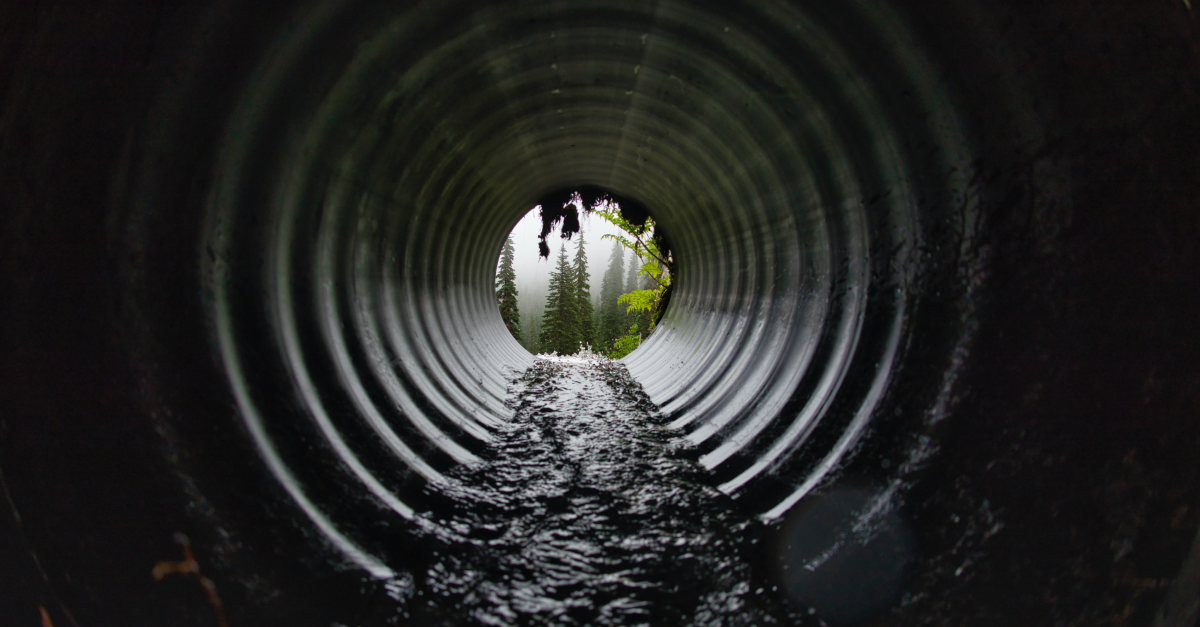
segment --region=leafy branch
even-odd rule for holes
[[[618,304],[627,305],[626,313],[640,312],[651,312],[657,302],[660,293],[660,289],[653,290],[638,290],[618,296]]]
[[[627,233],[631,237],[627,237],[617,234],[604,234],[602,238],[618,242],[624,247],[632,250],[642,263],[637,275],[651,278],[659,285],[659,289],[654,291],[660,293],[670,285],[670,274],[667,270],[673,264],[669,253],[665,255],[651,235],[655,225],[653,218],[647,217],[644,224],[631,223],[622,216],[616,206],[611,203],[602,203],[593,208],[593,212],[606,221]]]

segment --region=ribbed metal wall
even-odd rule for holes
[[[1186,141],[1197,59],[1191,9],[962,3],[940,8],[885,0],[579,2],[431,0],[427,2],[183,3],[153,15],[122,1],[98,3],[94,13],[56,5],[8,22],[29,33],[0,64],[12,74],[0,123],[5,181],[5,368],[0,462],[16,531],[50,567],[29,566],[71,606],[98,617],[130,616],[159,590],[141,576],[108,580],[113,563],[132,573],[170,549],[169,531],[187,528],[236,607],[305,606],[308,569],[343,582],[328,598],[356,599],[361,573],[385,580],[406,567],[413,525],[429,525],[438,503],[428,487],[483,454],[497,425],[508,417],[507,384],[533,362],[502,325],[492,290],[496,260],[510,228],[547,192],[594,184],[643,203],[672,240],[678,267],[671,306],[656,333],[624,362],[720,489],[783,536],[815,506],[853,501],[858,531],[886,521],[914,539],[911,610],[956,619],[1026,585],[1014,617],[1085,616],[1100,598],[1144,599],[1120,583],[1173,577],[1196,522],[1192,462],[1196,293],[1194,148]],[[1160,544],[1137,541],[1136,554],[1157,573],[1127,571],[1118,551],[1153,521]],[[1099,571],[1118,573],[1079,592],[1057,575],[1069,567],[1080,582]],[[112,594],[79,591],[83,580]]]
[[[916,316],[940,316],[952,325],[933,349],[933,365],[953,377],[952,353],[970,342],[971,293],[985,263],[972,238],[978,224],[969,188],[971,152],[949,93],[903,21],[884,6],[864,2],[829,8],[760,3],[736,8],[663,2],[651,5],[515,5],[406,8],[320,7],[272,43],[238,98],[215,161],[200,257],[216,341],[243,420],[272,472],[320,529],[349,554],[381,570],[312,498],[293,468],[323,460],[403,518],[413,514],[400,479],[410,474],[437,483],[450,465],[472,461],[497,422],[505,418],[505,382],[532,362],[502,326],[491,294],[495,257],[508,230],[545,192],[571,185],[598,185],[643,202],[673,239],[679,270],[671,309],[649,341],[625,361],[726,492],[739,493],[769,475],[774,485],[754,494],[764,519],[778,518],[849,456],[873,420],[899,417],[892,385]],[[941,419],[937,394],[908,395],[908,412]],[[324,447],[297,448],[283,431],[309,423]],[[251,358],[273,373],[273,385],[256,385],[246,372]],[[934,289],[948,292],[935,307],[916,307]],[[952,268],[953,281],[931,272],[939,262]]]

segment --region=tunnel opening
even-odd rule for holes
[[[903,432],[926,430],[917,416],[894,416],[893,373],[904,358],[905,339],[919,320],[970,319],[969,282],[983,259],[964,237],[978,222],[969,201],[946,228],[948,201],[965,190],[966,175],[916,190],[920,168],[969,168],[970,151],[953,106],[885,13],[851,11],[838,17],[771,3],[746,13],[711,7],[611,8],[605,19],[580,8],[531,26],[515,7],[417,15],[397,9],[317,6],[299,20],[306,28],[280,32],[224,96],[219,145],[210,155],[191,236],[202,312],[199,335],[210,340],[216,366],[212,383],[236,408],[233,430],[250,453],[242,472],[267,471],[281,506],[289,507],[334,559],[378,579],[377,594],[403,597],[409,565],[438,563],[417,539],[454,530],[447,497],[462,472],[484,461],[511,419],[510,387],[537,362],[513,340],[494,305],[495,256],[518,208],[534,197],[542,207],[541,247],[558,219],[566,236],[578,231],[578,216],[562,199],[616,199],[623,218],[643,225],[651,207],[677,266],[670,307],[640,349],[623,360],[681,449],[703,474],[714,502],[732,503],[739,515],[774,521],[858,457],[872,417],[888,414]],[[941,127],[897,116],[899,96],[873,83],[893,60],[909,60],[901,75]],[[922,336],[935,369],[955,369],[947,356],[971,336],[964,325],[942,323],[940,333]],[[128,237],[155,247],[143,213],[132,212],[121,224]],[[156,289],[134,277],[129,301],[145,312]],[[889,54],[865,55],[843,43],[866,32]],[[253,507],[214,504],[213,512],[254,521]],[[236,484],[236,474],[197,463],[190,471]],[[136,188],[130,206],[156,206],[152,188]],[[936,282],[958,292],[941,300],[928,299],[925,286]],[[928,407],[938,383],[903,394]],[[462,498],[482,509],[487,500],[466,486]],[[213,448],[222,440],[181,429]],[[140,180],[157,180],[154,161]]]
[[[951,379],[909,387],[894,380],[914,332],[932,356],[929,367],[953,374],[952,355],[970,344],[973,295],[987,261],[973,238],[981,227],[968,187],[971,150],[954,105],[885,13],[849,13],[845,23],[782,5],[765,7],[755,27],[732,29],[748,15],[670,6],[655,14],[634,12],[618,25],[574,11],[536,28],[512,29],[512,16],[486,8],[472,14],[485,28],[441,16],[416,50],[408,37],[423,27],[408,14],[362,24],[353,9],[309,22],[314,30],[282,37],[254,71],[254,97],[237,100],[205,203],[201,268],[219,361],[254,447],[290,498],[344,559],[386,581],[403,575],[406,558],[371,529],[382,518],[416,535],[439,516],[441,498],[464,470],[484,461],[509,424],[512,383],[537,363],[512,337],[494,305],[494,255],[514,208],[535,197],[540,208],[539,253],[557,222],[568,240],[580,227],[575,192],[586,209],[605,198],[617,201],[622,219],[655,217],[654,239],[672,250],[672,302],[649,337],[623,362],[721,503],[730,499],[743,514],[770,523],[858,460],[873,466],[862,440],[882,415],[908,438],[898,456],[921,460],[920,436],[941,419],[894,411],[899,402],[946,413]],[[345,53],[340,72],[313,80],[308,56],[329,50],[313,43],[355,32],[365,43]],[[887,85],[874,84],[890,59],[908,59],[903,76],[934,124],[897,114],[908,104]],[[883,55],[852,52],[843,38],[871,31]],[[278,377],[269,385],[250,379],[249,360],[265,360]],[[264,156],[275,165],[270,177],[250,177],[247,167]],[[957,169],[962,173],[918,187],[922,171]],[[334,496],[348,481],[365,500],[354,503]],[[896,496],[878,483],[879,512]],[[893,481],[917,468],[899,463]],[[496,36],[513,44],[497,53]]]
[[[917,61],[905,75],[943,126],[927,127],[887,112],[901,101],[854,78],[879,75],[856,67],[890,58],[849,54],[840,41],[851,32],[876,32],[882,49],[905,47],[896,27],[870,11],[855,15],[853,27],[782,6],[809,39],[801,50],[776,46],[794,33],[727,28],[728,12],[691,13],[678,7],[615,26],[577,12],[534,29],[507,30],[511,17],[481,8],[482,30],[441,16],[418,54],[404,34],[423,28],[408,15],[361,24],[354,10],[310,22],[315,30],[281,38],[254,73],[254,97],[237,100],[206,199],[200,264],[219,361],[253,445],[292,502],[349,562],[385,580],[400,577],[408,560],[370,529],[382,518],[416,534],[434,519],[455,476],[488,458],[511,416],[511,386],[536,362],[513,338],[494,305],[494,259],[516,208],[535,198],[541,207],[540,252],[557,221],[568,238],[580,228],[573,193],[588,207],[605,198],[617,201],[622,219],[655,217],[654,239],[672,250],[672,304],[625,366],[723,503],[729,498],[743,514],[773,522],[865,453],[861,441],[883,414],[910,435],[931,429],[921,415],[894,414],[899,395],[933,405],[938,383],[904,388],[892,381],[914,327],[938,319],[938,333],[922,335],[936,368],[955,370],[949,354],[970,341],[970,327],[944,322],[971,318],[971,277],[981,277],[984,260],[970,238],[978,222],[972,201],[945,215],[968,176],[970,149],[951,102]],[[313,80],[308,55],[329,52],[313,43],[355,32],[365,43],[345,53],[340,72]],[[964,176],[917,189],[915,175],[924,167],[961,168]],[[917,137],[933,147],[932,166],[908,156]],[[245,364],[266,359],[276,378],[265,386]],[[249,164],[264,158],[276,165],[268,177],[250,177]],[[335,497],[348,481],[365,499],[357,502]],[[509,37],[516,45],[497,55],[493,37]],[[910,438],[908,458],[925,455]],[[459,59],[459,71],[447,73],[447,58]],[[536,54],[550,55],[552,62],[530,65]]]
[[[667,235],[640,204],[627,200],[598,188],[588,186],[547,195],[510,232],[497,260],[495,281],[497,304],[507,329],[530,353],[549,352],[565,355],[587,350],[613,358],[625,357],[648,339],[667,310],[677,269]],[[546,237],[561,223],[561,241],[557,262],[548,260]],[[538,255],[532,258],[527,245],[537,239]]]
[[[179,530],[235,623],[395,624],[428,599],[418,569],[450,564],[440,545],[465,520],[490,522],[498,446],[529,444],[512,432],[514,415],[537,424],[533,389],[580,365],[653,417],[636,436],[708,491],[688,493],[755,573],[752,587],[721,598],[752,603],[778,593],[804,623],[1005,621],[1089,624],[1179,614],[1196,589],[1182,565],[1196,530],[1195,298],[1194,125],[1194,34],[1187,9],[1069,2],[1053,8],[970,2],[930,9],[906,2],[862,0],[834,5],[778,0],[563,4],[528,2],[177,3],[156,13],[113,0],[85,14],[60,5],[0,20],[0,29],[23,30],[3,45],[4,237],[4,357],[0,465],[10,514],[0,528],[31,575],[19,584],[55,624],[136,624],[147,616],[210,618],[205,601],[150,576],[153,564],[179,558]],[[618,365],[537,359],[517,342],[496,305],[496,261],[506,233],[532,203],[553,207],[567,190],[629,201],[629,218],[649,206],[680,269],[656,332]],[[567,490],[535,504],[557,516],[584,506]],[[658,584],[677,582],[700,600],[698,579],[669,571]],[[446,607],[428,618],[448,624],[476,620]],[[554,209],[545,217],[573,232],[579,219]],[[625,594],[626,610],[657,603]],[[873,597],[852,608],[847,587]]]

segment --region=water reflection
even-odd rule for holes
[[[703,469],[673,442],[673,434],[661,425],[656,409],[620,362],[586,356],[579,358],[541,357],[509,389],[514,418],[501,429],[494,447],[483,462],[451,473],[452,485],[431,489],[431,496],[450,500],[425,535],[437,547],[425,572],[416,577],[405,612],[414,623],[510,625],[541,624],[566,625],[732,625],[797,624],[797,617],[788,617],[779,593],[748,562],[760,540],[761,525],[737,510],[729,498],[705,483]]]

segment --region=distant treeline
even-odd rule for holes
[[[541,314],[530,312],[523,316],[519,310],[513,265],[514,250],[511,238],[505,243],[496,280],[497,303],[506,326],[521,345],[534,354],[555,352],[561,355],[577,353],[582,346],[589,346],[593,351],[613,357],[621,357],[634,349],[653,328],[651,311],[645,310],[626,313],[627,307],[617,302],[622,295],[654,288],[657,284],[653,278],[638,275],[637,257],[626,262],[623,246],[615,241],[602,281],[598,299],[592,298],[584,235],[580,231],[572,259],[567,257],[567,244],[561,244],[555,268],[550,276],[545,306]]]

